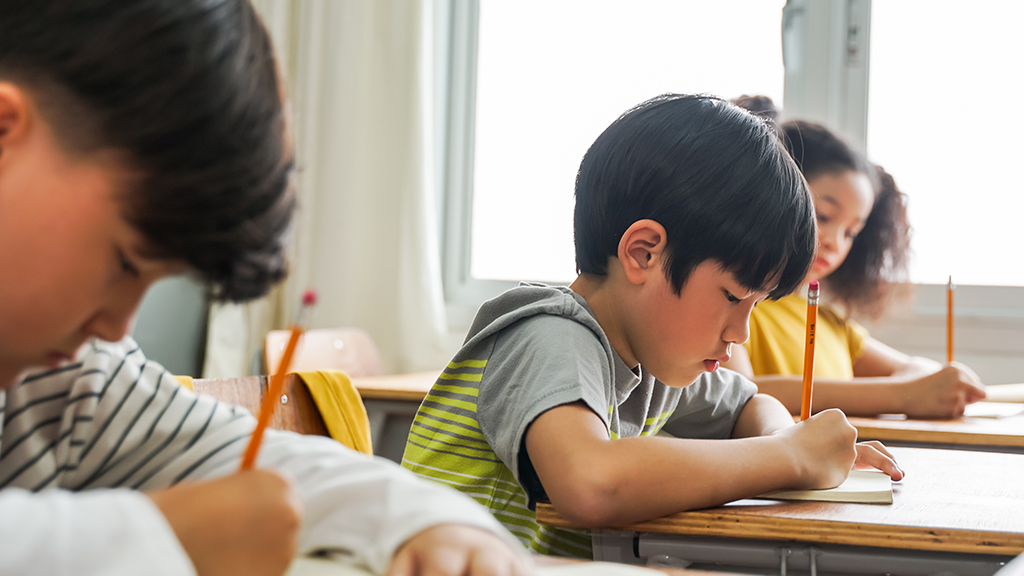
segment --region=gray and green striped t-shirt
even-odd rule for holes
[[[587,558],[592,555],[589,531],[565,530],[536,524],[533,508],[546,495],[525,450],[524,437],[528,427],[541,413],[563,404],[582,401],[607,425],[610,439],[657,434],[674,410],[673,435],[692,438],[728,438],[740,411],[756,390],[751,382],[725,369],[704,375],[687,388],[670,388],[638,368],[636,374],[618,357],[583,298],[567,288],[525,283],[482,305],[462,349],[439,377],[415,416],[402,464],[418,474],[461,490],[488,508],[525,545],[538,553]]]

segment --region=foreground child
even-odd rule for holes
[[[788,294],[804,278],[814,253],[815,233],[811,200],[799,171],[764,122],[718,98],[666,94],[626,112],[597,139],[583,159],[576,181],[575,237],[578,277],[569,288],[524,284],[482,305],[463,347],[437,381],[420,408],[410,434],[403,464],[417,473],[455,487],[476,498],[533,550],[547,554],[587,557],[592,553],[588,534],[537,525],[533,509],[538,500],[548,498],[564,518],[583,527],[618,525],[689,509],[706,507],[778,489],[831,487],[843,482],[856,460],[882,469],[898,480],[903,474],[879,446],[855,445],[856,433],[839,411],[827,411],[796,426],[779,401],[760,394],[747,379],[718,367],[747,336],[747,319],[755,302]],[[675,411],[674,433],[690,439],[652,437]]]
[[[814,408],[838,408],[853,416],[903,412],[913,417],[960,417],[966,405],[985,398],[984,386],[970,368],[955,362],[945,367],[927,358],[911,357],[871,338],[851,316],[880,318],[906,285],[910,229],[907,219],[905,199],[891,176],[865,159],[822,125],[792,120],[779,128],[783,140],[807,180],[814,201],[818,228],[818,251],[803,285],[815,279],[821,283],[824,304],[820,307],[816,346]],[[796,294],[757,307],[750,316],[750,338],[745,347],[739,347],[727,366],[754,380],[761,391],[777,398],[794,413],[799,412],[802,380],[805,299]]]
[[[256,470],[235,474],[255,420],[245,412],[183,390],[160,366],[146,360],[125,332],[145,289],[162,277],[190,269],[210,281],[217,297],[238,301],[260,296],[285,274],[282,239],[294,211],[293,160],[269,37],[250,6],[241,0],[11,0],[0,3],[0,485],[0,574],[280,575],[296,553],[328,551],[383,574],[520,574],[525,561],[513,539],[481,508],[464,496],[418,480],[395,466],[354,453],[331,440],[268,431]]]

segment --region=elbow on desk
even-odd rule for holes
[[[615,473],[594,473],[566,475],[561,482],[561,489],[549,490],[548,495],[554,507],[562,518],[574,525],[583,528],[597,528],[615,524],[622,520],[616,512],[617,495],[622,493],[618,486]]]

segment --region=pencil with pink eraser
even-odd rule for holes
[[[264,432],[279,401],[282,391],[286,375],[299,340],[303,332],[302,326],[306,311],[316,304],[317,297],[316,292],[310,288],[304,294],[296,322],[292,325],[289,339],[276,373],[271,378],[267,393],[264,397],[256,427],[253,432],[243,458],[240,470],[250,469],[254,466]]]
[[[819,283],[811,280],[808,293],[808,303],[806,321],[804,362],[803,373],[803,385],[801,403],[800,421],[806,420],[811,414],[811,410],[813,379],[816,319],[819,294]]]

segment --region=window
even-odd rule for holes
[[[910,216],[915,229],[912,279],[919,284],[915,307],[900,312],[900,321],[874,327],[878,339],[907,352],[943,360],[944,282],[951,273],[957,284],[957,355],[989,383],[1016,381],[1024,369],[1024,267],[1018,252],[1024,244],[1024,201],[1014,181],[1016,160],[1024,156],[1024,115],[1016,111],[1016,96],[1024,91],[1024,44],[1015,38],[1024,7],[1018,0],[991,0],[981,3],[924,0],[523,0],[435,0],[449,12],[450,42],[447,49],[446,148],[442,187],[445,191],[444,277],[449,319],[456,332],[467,327],[480,303],[521,280],[566,282],[574,278],[572,216],[574,176],[584,152],[597,135],[626,108],[663,92],[709,92],[732,98],[746,92],[770,95],[789,117],[821,122],[860,147],[890,172],[911,199]]]
[[[867,148],[871,158],[886,168],[909,198],[909,214],[914,230],[911,278],[918,283],[944,284],[950,273],[958,284],[1024,286],[1024,263],[1019,254],[1024,242],[1024,196],[1016,167],[1024,156],[1024,115],[1020,111],[1020,96],[1024,91],[1024,45],[1019,36],[1020,23],[1024,20],[1024,2],[1009,0],[967,4],[929,0],[874,1],[871,7],[871,54]]]
[[[665,92],[709,92],[732,98],[745,93],[769,95],[781,106],[784,80],[780,32],[784,0],[732,0],[725,2],[666,0],[482,0],[479,4],[478,44],[475,85],[475,127],[464,193],[472,229],[464,235],[463,255],[445,259],[449,265],[462,265],[461,282],[465,285],[484,283],[496,291],[519,279],[566,283],[575,277],[572,219],[575,172],[590,143],[627,108]],[[446,290],[451,298],[451,275],[446,273]]]

